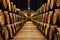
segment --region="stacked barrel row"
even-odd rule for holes
[[[16,5],[12,3],[14,2],[10,2],[10,0],[0,0],[0,40],[12,40],[12,39],[16,34],[18,31],[18,30],[22,28],[24,22],[26,21],[24,20],[25,18],[26,17],[22,16],[22,13],[20,9],[16,8]]]
[[[36,26],[37,24],[37,27],[41,32],[47,39],[48,40],[60,40],[60,0],[47,0],[47,3],[44,4],[37,10],[35,15],[33,16],[32,21],[33,21]]]

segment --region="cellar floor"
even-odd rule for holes
[[[23,27],[16,35],[13,39],[14,40],[46,40],[46,38],[44,38],[44,37],[39,31],[36,27],[31,21],[27,21],[24,25]]]

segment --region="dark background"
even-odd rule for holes
[[[12,1],[15,5],[16,3],[16,6],[22,10],[26,10],[28,7],[28,1],[26,0],[11,0],[11,3]],[[40,6],[46,2],[48,1],[46,0],[31,0],[30,3],[31,10],[37,10]]]

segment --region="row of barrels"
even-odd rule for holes
[[[60,8],[56,9],[46,12],[42,13],[39,15],[35,16],[32,18],[33,22],[36,22],[33,24],[37,25],[37,27],[48,40],[60,40],[60,9],[58,9]]]
[[[60,0],[47,0],[47,2],[43,4],[42,5],[38,10],[37,10],[35,15],[37,15],[48,11],[53,10],[59,8],[60,8]]]
[[[33,20],[33,23],[37,26],[38,30],[42,33],[47,40],[60,40],[60,36],[59,36],[57,31],[58,31],[54,25],[46,24],[48,23],[43,23]]]
[[[16,8],[16,5],[12,4],[14,3],[10,1],[12,0],[0,0],[0,40],[12,40],[12,39],[16,34],[22,27],[25,21],[25,17],[21,15],[23,14],[22,13],[20,9]]]
[[[9,11],[14,12],[16,11],[16,5],[14,4],[12,4],[14,3],[10,1],[12,0],[0,0],[0,9]]]
[[[18,8],[16,6],[13,2],[10,2],[13,0],[0,0],[0,9],[2,9],[2,11],[7,11],[12,12],[19,15],[24,16],[22,13],[22,11]]]
[[[9,13],[8,11],[4,11],[0,10],[0,40],[7,40],[11,39],[15,36],[19,29],[21,29],[24,22],[25,22],[25,18],[24,17],[13,13]]]
[[[37,27],[47,39],[48,40],[60,40],[60,0],[47,0],[47,3],[44,3],[36,12],[32,18],[32,21],[34,22],[36,23],[34,23]]]
[[[50,24],[55,25],[56,25],[60,26],[59,22],[60,24],[60,9],[56,9],[53,11],[51,11],[43,13],[34,17],[34,19],[41,22]]]

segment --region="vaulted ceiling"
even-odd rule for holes
[[[28,8],[28,1],[26,0],[11,0],[15,5],[16,3],[16,6],[22,10],[24,10]],[[46,0],[30,0],[30,6],[32,10],[37,10],[40,6],[46,2],[48,1]]]

